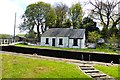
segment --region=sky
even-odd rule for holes
[[[16,20],[16,34],[19,34],[20,32],[18,28],[18,27],[20,24],[22,20],[21,17],[23,14],[26,8],[29,4],[34,3],[40,1],[47,2],[45,3],[50,3],[52,5],[58,2],[62,2],[69,6],[69,7],[73,4],[78,3],[76,2],[84,3],[85,1],[89,1],[87,0],[1,0],[0,3],[0,11],[1,9],[0,14],[0,34],[9,34],[13,35],[14,33],[14,25],[15,17],[15,13],[17,14],[16,17],[17,15]],[[88,5],[87,7],[89,7]]]

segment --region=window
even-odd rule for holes
[[[59,45],[63,45],[63,39],[59,39]]]
[[[46,44],[49,44],[49,38],[46,38]]]
[[[73,46],[78,46],[78,39],[73,39]]]

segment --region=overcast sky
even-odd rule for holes
[[[10,34],[13,35],[13,33],[14,29],[13,31],[14,25],[14,16],[16,12],[17,14],[17,24],[16,22],[17,25],[16,26],[18,27],[21,21],[21,17],[25,10],[27,5],[31,4],[32,3],[39,2],[37,1],[42,1],[48,3],[50,3],[52,5],[57,2],[62,2],[69,6],[69,7],[73,4],[74,4],[78,2],[83,3],[83,1],[86,2],[84,1],[88,1],[86,0],[1,0],[0,3],[0,11],[1,9],[0,14],[0,35],[2,33],[6,34]],[[19,31],[16,27],[16,34],[20,33],[19,32]]]

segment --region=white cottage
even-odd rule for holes
[[[44,33],[41,35],[41,46],[53,46],[57,47],[70,48],[85,48],[85,29],[78,29],[64,28],[53,28],[49,29]]]

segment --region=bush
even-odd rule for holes
[[[110,44],[110,46],[114,48],[118,46],[117,45],[118,40],[115,34],[113,34],[108,40]]]
[[[110,44],[104,43],[100,43],[102,44],[97,44],[97,48],[101,48],[106,49],[104,48],[111,49],[112,49],[112,46]]]
[[[97,43],[95,42],[102,36],[96,31],[92,31],[94,32],[88,32],[88,41],[93,43]]]

